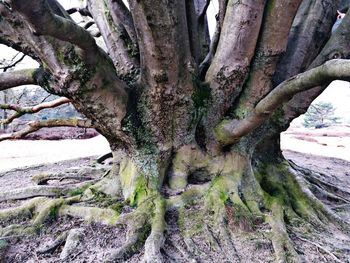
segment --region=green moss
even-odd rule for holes
[[[59,206],[55,206],[57,205],[50,207],[49,215],[49,219],[50,218],[54,219],[57,218],[59,210]]]
[[[115,211],[119,214],[121,213],[123,208],[125,205],[123,202],[118,202],[114,204],[109,206],[109,208],[110,208]]]
[[[75,46],[70,46],[64,50],[59,58],[63,63],[69,66],[70,66],[72,74],[72,78],[79,81],[81,85],[82,88],[84,88],[86,83],[90,80],[95,73],[96,71],[96,67],[88,67],[79,56],[76,51],[74,47]],[[85,89],[81,89],[82,92]]]
[[[225,126],[231,122],[231,120],[223,120],[215,127],[214,132],[215,139],[219,142],[226,145],[227,143],[228,145],[231,141],[230,134],[227,133]]]
[[[85,191],[86,190],[92,185],[90,184],[85,184],[87,185],[83,185],[83,186],[72,190],[67,193],[68,196],[70,197],[80,195],[82,195]]]

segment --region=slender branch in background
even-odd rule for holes
[[[40,104],[30,107],[21,107],[16,105],[6,104],[0,104],[0,109],[7,110],[12,110],[17,112],[11,116],[7,119],[0,121],[0,123],[6,124],[10,124],[13,120],[22,116],[26,114],[33,114],[38,112],[44,109],[53,108],[57,107],[61,105],[66,104],[70,102],[71,101],[67,98],[62,97],[52,101],[48,102],[44,102]]]
[[[216,52],[218,44],[220,37],[223,21],[226,13],[227,1],[228,0],[220,0],[219,3],[219,12],[215,15],[216,21],[216,27],[210,43],[209,51],[204,60],[200,63],[199,68],[199,73],[200,79],[204,79],[207,71],[209,67]],[[206,7],[206,9],[202,9],[206,11],[208,6]],[[206,3],[210,2],[209,0]],[[203,16],[203,14],[200,15]]]
[[[90,21],[86,23],[83,28],[86,29],[88,29],[96,23],[94,21]]]
[[[70,127],[89,128],[93,128],[92,122],[90,120],[82,119],[52,119],[54,120],[38,121],[34,121],[27,123],[27,126],[21,130],[13,133],[5,134],[0,135],[0,141],[2,141],[12,139],[19,139],[24,137],[29,134],[39,130],[43,128],[62,127]]]
[[[21,53],[22,52],[18,52],[11,60],[9,64],[5,66],[0,67],[0,70],[4,70],[2,71],[5,72],[9,69],[14,67],[24,59],[26,55],[24,53],[20,58],[15,61],[13,60],[19,55],[17,54],[21,54]]]
[[[87,7],[79,8],[81,7],[73,7],[75,8],[71,8],[65,11],[70,15],[71,15],[78,12],[80,15],[90,17],[92,18],[92,16],[90,12]]]
[[[28,69],[20,70],[9,72],[5,72],[0,74],[0,91],[15,87],[22,85],[26,85],[33,84],[33,85],[37,84],[37,82],[34,76],[42,70],[39,68],[34,68],[32,69]]]
[[[205,16],[210,3],[210,0],[206,0],[206,2],[204,6],[203,7],[203,8],[200,12],[198,16],[198,21],[202,20]]]
[[[199,68],[199,73],[200,79],[204,79],[207,71],[215,54],[218,44],[220,36],[221,30],[221,26],[219,22],[220,21],[217,21],[215,31],[210,44],[210,48],[209,51],[204,60],[200,63]]]
[[[236,120],[224,121],[216,127],[215,132],[216,139],[223,145],[227,145],[235,143],[242,137],[251,132],[262,124],[268,119],[269,119],[274,111],[285,102],[289,101],[296,94],[322,84],[329,83],[334,80],[341,80],[350,81],[350,60],[339,59],[328,61],[320,66],[297,75],[283,82],[273,90],[263,99],[258,103],[250,115],[246,118],[242,120]]]

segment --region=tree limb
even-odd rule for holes
[[[22,85],[37,84],[37,82],[35,78],[35,75],[42,69],[38,68],[35,68],[31,69],[26,69],[9,72],[5,72],[0,74],[0,91],[15,87]]]
[[[111,13],[112,18],[116,26],[117,25],[122,25],[125,29],[127,32],[130,39],[137,49],[138,49],[137,44],[137,40],[136,33],[132,16],[130,12],[122,0],[107,0],[107,6],[108,6]]]
[[[93,128],[93,126],[90,120],[80,119],[52,119],[54,120],[38,121],[34,121],[27,123],[27,126],[23,129],[19,131],[7,134],[4,134],[0,135],[0,141],[2,141],[12,139],[19,139],[24,137],[29,134],[39,130],[43,128],[60,127],[72,127],[89,128]]]
[[[320,66],[297,75],[283,82],[273,90],[263,99],[258,103],[250,115],[246,118],[242,120],[234,120],[224,121],[217,126],[215,130],[216,139],[223,145],[227,145],[235,143],[243,136],[254,130],[266,121],[279,106],[288,101],[296,94],[322,84],[329,83],[334,80],[343,80],[350,81],[350,61],[341,59],[339,60],[331,60]]]
[[[31,24],[34,28],[36,34],[47,35],[51,36],[60,40],[68,42],[73,44],[79,47],[83,50],[90,53],[90,52],[94,53],[97,49],[96,43],[93,37],[85,30],[79,26],[73,21],[57,15],[52,12],[46,0],[42,0],[34,1],[29,6],[26,0],[12,0],[12,7],[26,17]]]
[[[30,107],[21,107],[16,105],[6,104],[0,104],[0,109],[7,110],[13,110],[17,112],[7,119],[2,121],[0,121],[0,123],[7,124],[11,123],[14,119],[18,118],[26,114],[33,114],[45,109],[58,107],[59,106],[70,102],[71,101],[67,98],[62,97],[52,101],[40,103],[40,104]]]
[[[127,31],[125,29],[123,24],[119,23],[115,23],[114,20],[110,19],[110,13],[106,4],[104,1],[94,1],[88,0],[88,6],[90,11],[93,16],[95,22],[106,44],[109,54],[113,61],[117,71],[118,76],[125,76],[129,74],[134,69],[139,67],[139,62],[134,56],[134,45],[129,38]]]

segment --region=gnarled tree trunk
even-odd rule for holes
[[[108,253],[107,261],[125,261],[144,246],[144,262],[162,262],[169,260],[180,262],[215,260],[221,262],[258,261],[273,259],[279,262],[299,262],[303,260],[302,251],[296,249],[290,237],[293,228],[311,231],[319,227],[334,226],[341,232],[349,233],[349,224],[320,201],[308,187],[309,183],[320,184],[317,179],[284,159],[279,146],[279,134],[286,129],[292,120],[306,111],[310,104],[333,79],[349,80],[350,74],[349,50],[350,34],[350,16],[346,16],[336,32],[330,36],[330,31],[342,2],[330,0],[238,0],[219,1],[216,32],[210,42],[206,12],[210,1],[201,0],[181,1],[128,0],[128,7],[120,0],[97,1],[88,0],[85,8],[70,9],[69,14],[77,11],[93,19],[106,45],[107,53],[99,47],[90,33],[75,23],[56,0],[37,0],[28,5],[24,0],[11,0],[0,3],[0,42],[12,47],[32,57],[40,63],[40,69],[9,72],[0,75],[0,91],[22,84],[38,84],[51,93],[66,97],[61,103],[70,102],[91,121],[71,120],[64,122],[31,123],[25,131],[0,136],[0,140],[21,137],[44,126],[66,126],[95,127],[109,141],[113,155],[113,165],[110,171],[97,181],[82,183],[77,194],[69,198],[70,188],[64,187],[56,189],[45,186],[0,194],[0,200],[19,199],[42,196],[27,202],[23,206],[0,211],[0,217],[9,220],[20,215],[33,216],[33,225],[44,223],[53,207],[57,210],[57,215],[66,215],[111,225],[127,224],[127,235],[124,245]],[[274,253],[256,258],[259,252],[244,256],[241,248],[250,244],[243,232],[257,239],[271,240]],[[120,214],[118,210],[77,206],[76,203],[95,200],[102,195],[115,200],[115,207],[126,205],[131,207],[132,212]],[[325,250],[325,256],[335,261],[346,260],[347,255]],[[330,197],[346,200],[350,194],[344,190],[337,193],[333,187]],[[24,114],[22,108],[10,107],[17,115]],[[36,180],[43,183],[50,179],[41,177]],[[180,257],[171,256],[173,248]],[[41,105],[39,110],[53,105]]]

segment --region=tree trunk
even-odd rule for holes
[[[218,25],[213,42],[209,44],[206,10],[210,1],[144,1],[130,0],[128,9],[122,1],[87,1],[87,8],[80,12],[93,18],[106,44],[107,53],[98,46],[90,33],[76,24],[56,1],[36,0],[30,8],[24,0],[13,0],[6,4],[1,2],[0,39],[5,43],[37,59],[41,63],[41,68],[2,75],[3,89],[22,84],[38,84],[50,92],[64,97],[90,120],[71,120],[64,122],[67,126],[94,127],[109,140],[114,162],[108,171],[98,166],[83,171],[66,174],[42,175],[35,179],[40,185],[52,180],[72,178],[81,182],[76,186],[40,186],[0,193],[0,201],[36,197],[18,207],[0,210],[0,219],[10,221],[18,217],[32,217],[31,228],[25,229],[11,224],[0,229],[0,236],[16,233],[22,234],[46,222],[51,215],[82,218],[87,221],[115,226],[125,225],[127,229],[124,244],[107,253],[105,260],[109,262],[137,261],[135,254],[143,250],[144,262],[246,262],[300,262],[309,260],[307,245],[297,243],[307,237],[314,239],[320,235],[306,235],[322,228],[329,238],[331,230],[349,234],[349,224],[316,198],[321,196],[348,203],[350,193],[323,182],[312,172],[308,172],[285,160],[280,151],[279,136],[293,119],[305,112],[313,99],[334,79],[348,80],[350,76],[349,47],[350,30],[346,25],[350,20],[349,14],[334,34],[330,36],[333,17],[342,1],[261,0],[219,1]],[[77,245],[81,231],[75,229],[53,242],[60,245],[66,239],[64,259]],[[316,244],[317,249],[324,250],[315,257],[340,262],[348,257],[325,248],[332,242],[330,238],[321,245]],[[34,127],[56,126],[63,122],[52,121],[32,124],[24,132],[2,136],[0,140],[23,137]],[[107,207],[101,207],[101,198],[114,203]],[[81,174],[99,174],[84,181]],[[316,243],[307,239],[308,245]],[[20,114],[20,108],[13,108]]]

